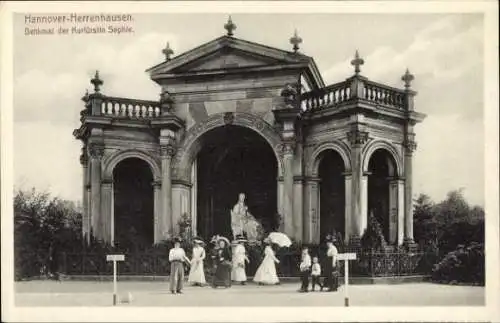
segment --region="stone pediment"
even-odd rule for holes
[[[218,51],[196,60],[190,63],[188,63],[175,69],[176,72],[186,72],[203,71],[224,69],[233,68],[253,67],[264,66],[270,66],[282,63],[278,60],[263,56],[259,57],[250,53],[228,48],[224,51]]]
[[[201,73],[207,74],[236,69],[240,70],[264,68],[269,69],[286,67],[299,69],[305,71],[308,75],[312,82],[313,87],[323,87],[324,84],[313,58],[300,53],[295,53],[227,36],[223,36],[216,39],[177,56],[169,60],[152,67],[146,71],[150,74],[152,80],[157,81],[161,79],[178,77]]]

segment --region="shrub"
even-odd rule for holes
[[[456,250],[448,253],[438,264],[434,266],[432,273],[432,280],[437,282],[454,283],[458,282],[465,283],[472,283],[482,285],[485,283],[485,263],[484,244],[473,242],[469,246],[459,245]]]

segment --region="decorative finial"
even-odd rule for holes
[[[94,90],[96,93],[100,92],[100,86],[103,85],[103,81],[102,81],[99,76],[99,72],[100,71],[96,70],[95,75],[93,79],[91,79],[91,84],[95,85],[94,86]]]
[[[355,68],[355,73],[357,76],[360,72],[360,66],[364,64],[364,60],[361,58],[360,58],[358,50],[356,50],[354,59],[351,62],[351,66],[352,64]]]
[[[290,38],[290,42],[293,46],[293,49],[295,53],[299,50],[299,44],[303,43],[302,42],[302,38],[299,37],[296,29],[295,28],[294,35],[294,36]]]
[[[227,31],[227,36],[232,37],[234,33],[233,32],[237,27],[233,22],[231,18],[231,16],[230,15],[227,22],[224,26],[224,27]]]
[[[170,45],[168,41],[166,45],[166,46],[162,51],[162,52],[165,56],[165,60],[168,61],[171,59],[171,55],[175,54],[174,53],[174,52],[170,47]]]
[[[408,68],[407,68],[405,73],[402,77],[402,82],[403,80],[405,84],[405,88],[408,89],[411,87],[411,83],[414,79],[414,75],[413,75],[410,73]]]

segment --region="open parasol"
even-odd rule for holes
[[[273,243],[276,244],[280,247],[287,247],[291,246],[292,243],[290,239],[286,234],[279,232],[271,232],[267,238]]]

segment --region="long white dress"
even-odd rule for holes
[[[190,270],[188,278],[188,282],[194,284],[206,284],[203,262],[206,256],[204,248],[200,246],[193,247],[193,251]]]
[[[275,257],[274,252],[270,246],[266,246],[264,252],[264,258],[257,271],[254,277],[253,281],[258,283],[272,285],[279,283],[279,280],[277,276],[275,263],[280,261]]]
[[[246,255],[246,251],[244,245],[239,244],[234,247],[232,258],[232,265],[231,280],[238,282],[246,282],[247,278],[245,270],[245,261],[248,259]]]

